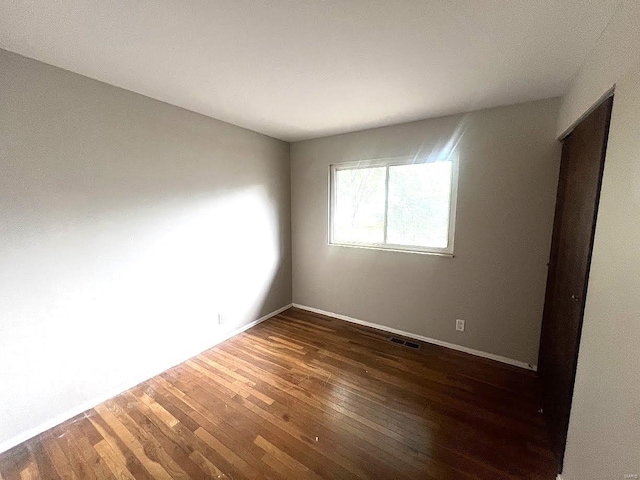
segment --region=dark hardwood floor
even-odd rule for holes
[[[429,344],[421,344],[419,351],[389,342],[386,333],[296,309],[291,309],[88,411],[0,455],[0,476],[5,480],[33,478],[92,478],[145,479],[155,478],[286,479],[309,478],[346,479],[554,479],[554,462],[546,443],[546,433],[536,408],[535,373]]]

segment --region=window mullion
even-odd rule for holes
[[[388,208],[389,186],[389,166],[386,167],[385,188],[385,197],[384,220],[384,238],[383,243],[387,245],[387,237],[388,215]]]

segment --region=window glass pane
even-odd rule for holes
[[[382,243],[384,239],[385,185],[386,179],[386,167],[376,167],[374,168],[365,168],[341,170],[335,170],[335,210],[333,214],[333,242],[344,243],[362,242],[367,243]]]
[[[387,243],[401,245],[427,247],[446,248],[448,243],[452,162],[438,161],[438,162],[393,166],[389,167],[389,181]]]

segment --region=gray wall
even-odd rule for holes
[[[601,37],[598,46],[590,55],[562,101],[558,132],[566,131],[609,89],[616,85],[588,289],[562,480],[586,480],[621,479],[630,474],[640,475],[640,356],[638,352],[640,337],[640,38],[640,1],[625,1]]]
[[[209,347],[228,333],[291,302],[290,201],[289,144],[0,50],[0,447],[5,447],[53,421],[58,421],[104,397],[147,378]],[[223,326],[216,323],[219,311],[227,317]]]
[[[554,139],[559,100],[547,100],[475,112],[465,116],[453,116],[294,143],[291,148],[292,186],[293,302],[344,315],[532,364],[536,364],[560,156],[560,144]],[[328,168],[330,163],[417,154],[439,148],[449,140],[461,125],[464,131],[459,144],[460,166],[454,258],[332,246],[327,246]],[[455,332],[455,318],[467,320],[465,333]]]

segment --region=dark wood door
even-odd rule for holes
[[[539,357],[539,374],[541,379],[543,412],[550,427],[552,446],[558,460],[558,472],[562,469],[577,362],[597,212],[613,97],[606,100],[581,122],[563,142],[562,156],[543,320]]]

